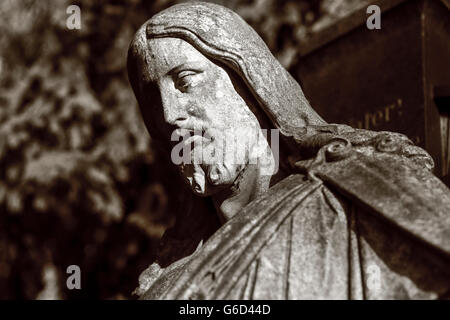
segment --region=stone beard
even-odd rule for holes
[[[197,2],[175,5],[155,15],[138,30],[130,46],[128,61],[129,78],[150,135],[172,159],[190,190],[180,187],[180,192],[186,192],[186,204],[178,214],[175,226],[164,234],[157,260],[140,276],[140,287],[135,291],[144,299],[428,299],[449,297],[450,281],[450,192],[431,172],[434,163],[427,153],[401,134],[355,129],[345,125],[327,124],[310,106],[298,84],[273,56],[256,32],[232,11],[214,4]],[[278,129],[280,134],[279,157],[270,151],[274,143],[265,137],[263,130]],[[179,147],[189,147],[179,162],[174,160],[174,150]],[[241,161],[230,161],[229,155],[240,155]],[[177,137],[189,135],[179,146]]]

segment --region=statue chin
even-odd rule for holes
[[[189,166],[189,168],[182,169],[182,173],[193,191],[196,195],[205,197],[213,195],[224,189],[233,185],[239,175],[245,166],[233,164],[232,165],[226,164],[215,164],[203,166],[194,164]]]

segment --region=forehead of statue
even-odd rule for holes
[[[207,66],[211,63],[207,58],[191,45],[187,42],[178,38],[155,38],[153,39],[149,39],[148,44],[149,63],[148,68],[148,79],[152,82],[157,82],[163,77],[172,74],[178,68],[185,66]]]

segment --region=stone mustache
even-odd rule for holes
[[[280,137],[279,160],[271,153],[269,140],[256,135],[244,144],[233,143],[234,153],[247,155],[245,163],[174,163],[187,183],[178,190],[185,199],[174,226],[164,233],[156,261],[140,276],[140,287],[134,291],[144,299],[425,299],[450,298],[450,191],[432,174],[433,162],[427,153],[402,134],[355,129],[345,125],[326,123],[310,106],[299,85],[273,56],[257,33],[234,12],[214,4],[197,2],[176,5],[156,14],[138,30],[130,46],[128,58],[128,75],[148,130],[154,142],[169,156],[173,147],[171,135],[174,130],[205,131],[211,139],[193,138],[191,142],[213,153],[218,151],[223,131],[233,132],[233,128],[249,128],[255,131],[278,129]],[[250,161],[253,153],[268,163],[278,160],[280,169],[272,174],[263,174],[258,161]],[[258,149],[262,152],[248,152],[248,147]]]

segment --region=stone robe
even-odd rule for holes
[[[450,245],[449,218],[450,198],[448,190],[429,170],[431,159],[423,150],[413,145],[402,135],[384,132],[378,133],[338,125],[309,128],[310,133],[303,133],[298,147],[317,151],[315,157],[297,162],[295,166],[298,171],[275,185],[262,197],[247,205],[244,210],[221,227],[200,247],[191,255],[163,269],[153,270],[153,282],[142,298],[147,299],[421,299],[448,298],[450,286]]]

